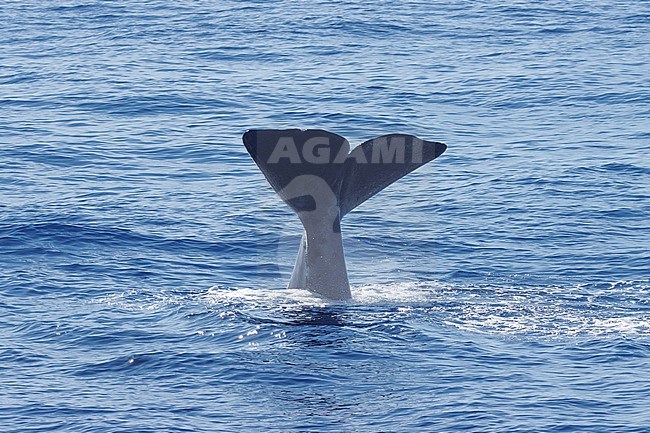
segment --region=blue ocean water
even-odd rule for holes
[[[0,15],[0,431],[145,432],[333,431],[338,432],[529,431],[650,432],[650,3],[643,1],[440,1],[144,1],[69,1],[3,2]],[[240,143],[243,131],[258,128],[323,128],[347,137],[353,145],[384,133],[401,132],[449,144],[444,156],[401,180],[345,217],[343,231],[354,300],[342,303],[328,302],[303,292],[285,290],[302,230],[297,219],[273,192]]]

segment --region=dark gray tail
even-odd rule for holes
[[[291,130],[254,130],[244,133],[243,140],[248,151],[278,195],[297,213],[304,227],[304,232],[289,287],[309,290],[330,299],[347,299],[351,297],[340,230],[340,221],[343,216],[396,180],[443,153],[446,148],[444,144],[419,140],[414,136],[396,134],[383,136],[363,143],[351,152],[349,143],[341,136],[321,130]]]

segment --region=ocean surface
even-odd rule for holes
[[[0,432],[489,432],[649,432],[650,421],[650,1],[310,1],[67,1],[3,2],[0,12]],[[353,301],[332,303],[299,290],[286,290],[301,232],[299,220],[279,199],[245,151],[240,135],[252,128],[322,128],[344,136],[354,145],[386,133],[409,133],[450,146],[444,155],[386,189],[345,217],[343,230]]]

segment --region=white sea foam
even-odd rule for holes
[[[353,314],[364,314],[369,310],[407,312],[411,318],[445,324],[464,331],[491,334],[543,336],[554,337],[589,335],[613,336],[630,335],[650,336],[650,316],[644,296],[648,291],[647,285],[619,282],[596,290],[587,284],[568,287],[550,285],[521,287],[484,284],[471,286],[454,285],[437,282],[404,282],[389,284],[372,284],[352,287],[353,299],[349,301],[332,301],[321,298],[305,290],[287,289],[212,287],[204,292],[144,293],[132,290],[112,294],[97,298],[93,302],[131,311],[154,311],[180,307],[215,308],[250,310],[259,309],[282,312],[306,308],[345,308]]]

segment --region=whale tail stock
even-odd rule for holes
[[[275,191],[298,215],[304,227],[304,231],[289,287],[306,289],[331,299],[347,299],[351,297],[345,264],[340,227],[341,218],[349,212],[403,176],[441,155],[446,149],[446,144],[421,140],[411,135],[397,134],[385,135],[365,142],[350,151],[350,145],[344,137],[322,130],[302,130],[298,129],[278,130],[247,130],[242,139],[249,153]]]

